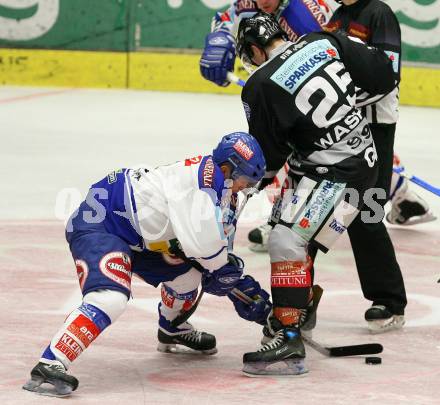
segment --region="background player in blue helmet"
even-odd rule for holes
[[[225,12],[216,14],[212,22],[211,33],[206,36],[205,47],[200,62],[200,68],[202,76],[220,86],[230,85],[226,74],[234,70],[235,57],[236,53],[235,46],[235,39],[239,23],[244,18],[248,18],[254,15],[260,10],[274,15],[284,30],[288,35],[290,40],[294,41],[302,35],[321,30],[328,20],[329,16],[329,9],[323,0],[237,0]]]
[[[202,353],[212,354],[217,352],[215,336],[197,330],[188,322],[175,320],[180,315],[191,308],[195,301],[200,282],[204,291],[216,295],[227,295],[234,287],[261,298],[258,305],[244,307],[230,295],[238,314],[245,319],[263,323],[271,309],[269,296],[252,277],[243,275],[243,261],[232,253],[232,240],[235,232],[237,192],[255,185],[265,174],[265,160],[258,142],[247,133],[238,132],[224,136],[211,155],[199,156],[169,165],[152,168],[123,169],[113,172],[91,187],[85,200],[69,220],[66,229],[66,237],[75,263],[83,298],[81,305],[70,314],[44,351],[39,362],[31,372],[31,380],[22,388],[48,395],[68,395],[78,387],[78,380],[65,372],[71,363],[111,324],[122,314],[130,297],[132,274],[136,274],[148,283],[158,287],[160,283],[162,300],[159,306],[158,350],[169,352],[177,343]],[[43,383],[53,384],[48,391]]]

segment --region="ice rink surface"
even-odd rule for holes
[[[197,328],[216,334],[219,352],[214,356],[165,355],[156,351],[157,309],[160,291],[134,280],[133,297],[127,310],[71,367],[70,372],[80,380],[79,389],[67,400],[42,397],[20,389],[41,353],[68,313],[79,304],[81,298],[74,266],[63,233],[63,218],[85,194],[88,187],[114,169],[142,163],[156,165],[210,152],[223,134],[247,128],[239,97],[226,96],[127,91],[12,88],[3,87],[0,91],[1,158],[0,239],[1,308],[0,403],[6,405],[68,403],[87,404],[256,404],[400,404],[423,405],[440,403],[440,283],[440,222],[403,228],[389,227],[406,283],[409,302],[406,313],[407,324],[403,330],[373,336],[367,332],[363,316],[370,303],[362,297],[348,240],[344,237],[330,253],[318,257],[315,281],[325,289],[313,338],[328,345],[380,342],[384,347],[382,365],[366,365],[363,358],[326,358],[308,348],[306,361],[310,372],[303,378],[249,378],[241,374],[242,353],[257,349],[262,329],[237,317],[228,298],[205,296],[192,321]],[[438,126],[440,110],[402,107],[397,133],[396,149],[408,171],[436,185],[440,185],[440,143]],[[257,278],[268,290],[270,267],[267,255],[249,252],[246,242],[247,231],[261,222],[270,207],[266,198],[253,197],[240,220],[236,251],[246,261],[246,271]],[[440,199],[414,186],[414,190],[429,202],[433,211],[440,215]]]

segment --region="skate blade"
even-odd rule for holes
[[[305,330],[302,328],[301,329],[301,335],[311,339],[313,338],[313,329]]]
[[[217,348],[210,349],[206,350],[196,350],[189,348],[185,346],[174,344],[169,344],[159,343],[157,347],[157,351],[164,353],[191,355],[213,355],[217,353],[218,352]]]
[[[405,325],[405,321],[403,316],[393,316],[393,318],[386,319],[382,320],[367,321],[367,325],[368,329],[371,334],[377,334],[384,333],[389,331],[401,329]]]
[[[63,382],[57,381],[53,382],[46,382],[42,379],[31,379],[22,386],[23,389],[43,396],[60,397],[60,398],[70,396],[73,390],[71,386]]]
[[[418,216],[414,216],[408,219],[406,222],[402,223],[398,223],[390,220],[388,216],[386,218],[389,223],[393,225],[396,225],[404,227],[409,226],[425,223],[431,222],[437,220],[437,217],[430,211],[422,215]]]
[[[245,375],[251,377],[279,376],[280,377],[299,377],[304,376],[309,370],[305,367],[304,359],[289,359],[273,362],[260,362],[244,363],[243,370],[242,370]]]

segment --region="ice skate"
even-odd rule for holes
[[[167,333],[161,329],[158,330],[158,339],[159,341],[157,349],[158,351],[166,353],[176,353],[191,354],[198,353],[212,355],[217,353],[216,343],[216,339],[214,335],[204,332],[200,332],[193,328],[191,324],[187,323],[185,324],[190,326],[190,328],[178,333],[171,334]]]
[[[392,330],[401,329],[405,323],[404,315],[396,315],[391,313],[385,306],[381,305],[374,305],[365,312],[365,319],[367,323],[369,331],[374,334],[383,333]]]
[[[77,389],[79,383],[76,378],[66,373],[66,370],[62,363],[58,361],[52,361],[49,363],[40,362],[31,370],[31,378],[22,388],[26,390],[34,392],[38,394],[48,396],[63,397],[68,396]]]
[[[283,328],[276,332],[274,337],[257,351],[253,352],[245,353],[243,357],[243,373],[248,376],[252,377],[269,376],[299,376],[308,372],[304,364],[305,354],[305,350],[299,330],[295,328]]]
[[[392,207],[390,212],[386,215],[386,219],[389,223],[397,225],[406,226],[435,221],[437,218],[430,210],[426,201],[419,196],[408,187],[408,181],[404,179],[403,183],[397,190],[392,199]]]
[[[268,252],[268,240],[271,229],[272,231],[272,226],[266,223],[250,231],[248,235],[248,239],[250,243],[249,249],[255,252]]]

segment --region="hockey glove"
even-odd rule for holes
[[[242,259],[232,254],[228,254],[228,263],[212,273],[207,272],[202,275],[202,287],[205,292],[213,295],[222,296],[227,295],[235,286],[239,281],[241,276],[242,276],[244,264]]]
[[[206,79],[215,83],[220,86],[226,86],[231,83],[227,80],[227,73],[234,71],[235,57],[235,41],[229,32],[219,31],[208,34],[205,40],[205,47],[200,60],[200,69],[202,76]]]
[[[234,290],[227,295],[233,303],[236,311],[241,318],[252,322],[256,322],[262,325],[266,324],[266,320],[272,309],[272,304],[268,294],[253,277],[247,275],[235,285]],[[241,291],[245,295],[253,300],[251,303],[246,303],[235,294],[233,293],[236,289]]]

